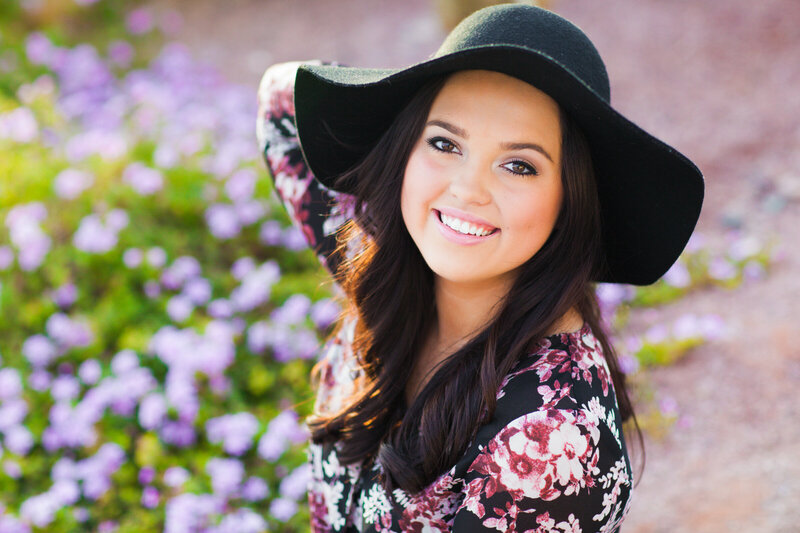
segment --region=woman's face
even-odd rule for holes
[[[438,277],[453,282],[478,286],[499,283],[507,287],[516,275],[516,270],[540,249],[552,232],[562,202],[561,165],[561,133],[558,106],[554,100],[529,84],[501,73],[475,70],[457,72],[448,79],[432,104],[423,133],[413,148],[405,171],[401,197],[401,208],[405,225],[427,264]]]

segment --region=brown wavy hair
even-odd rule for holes
[[[435,373],[409,407],[405,403],[405,391],[415,356],[419,353],[435,319],[434,277],[404,225],[400,207],[400,191],[407,161],[422,131],[432,104],[446,78],[429,81],[412,98],[361,162],[338,178],[337,186],[356,192],[355,216],[339,233],[339,254],[342,259],[336,277],[346,294],[349,310],[357,319],[353,349],[363,373],[337,413],[315,413],[306,420],[313,442],[320,444],[338,441],[338,457],[341,464],[381,462],[385,475],[380,481],[389,493],[397,486],[414,495],[458,462],[480,427],[492,419],[501,382],[517,361],[532,350],[570,309],[576,308],[600,342],[609,367],[622,421],[633,420],[642,453],[642,436],[615,353],[604,330],[592,282],[603,270],[600,208],[589,147],[579,127],[561,110],[563,204],[553,232],[539,251],[522,266],[519,275],[488,325],[431,371]],[[324,359],[313,368],[312,383],[316,386],[325,363]]]

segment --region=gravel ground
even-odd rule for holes
[[[605,58],[611,78],[614,106],[697,162],[707,178],[707,198],[698,228],[712,246],[723,246],[732,226],[763,240],[779,239],[781,256],[765,280],[748,282],[738,290],[708,289],[651,312],[635,314],[629,327],[635,330],[691,312],[719,314],[729,326],[729,336],[696,349],[673,366],[652,371],[652,379],[659,393],[676,399],[683,422],[661,440],[646,440],[647,463],[624,528],[626,533],[759,531],[781,533],[800,532],[800,328],[797,324],[800,264],[797,230],[800,225],[800,51],[800,3],[795,0],[670,0],[605,0],[554,0],[551,8],[585,28]],[[263,68],[276,61],[319,58],[360,66],[397,67],[422,60],[434,51],[444,35],[430,1],[340,0],[226,0],[152,0],[157,9],[174,7],[184,15],[185,24],[178,38],[191,46],[196,56],[217,65],[230,79],[255,87]]]

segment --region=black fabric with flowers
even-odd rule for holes
[[[618,531],[631,502],[632,474],[614,390],[602,348],[587,324],[579,331],[547,337],[532,353],[520,360],[504,380],[497,394],[497,408],[493,419],[480,429],[460,461],[418,494],[411,495],[398,488],[389,495],[378,482],[380,463],[367,468],[339,464],[336,445],[309,444],[308,455],[312,472],[308,494],[313,532],[479,531],[588,533]],[[293,84],[298,62],[275,65],[265,73],[259,91],[258,139],[277,190],[290,215],[329,269],[335,267],[333,232],[348,219],[353,198],[326,189],[313,176],[303,161],[294,127]],[[323,349],[324,370],[315,402],[316,412],[333,412],[349,394],[360,372],[352,348],[355,323],[349,321]]]

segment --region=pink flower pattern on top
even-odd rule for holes
[[[616,533],[629,509],[632,487],[632,474],[614,390],[602,348],[587,324],[579,331],[550,336],[512,368],[497,391],[497,405],[493,418],[479,429],[459,461],[418,494],[409,494],[399,488],[388,494],[378,482],[382,465],[341,464],[336,444],[309,443],[308,454],[311,471],[308,493],[312,532],[414,532],[485,531],[555,533]],[[333,254],[336,230],[352,215],[353,197],[326,189],[314,177],[302,158],[294,123],[293,84],[298,62],[275,65],[265,72],[259,91],[258,139],[277,191],[292,220],[329,270],[334,271],[340,259]],[[355,321],[349,318],[323,349],[323,368],[314,411],[336,411],[362,374],[352,347]]]

